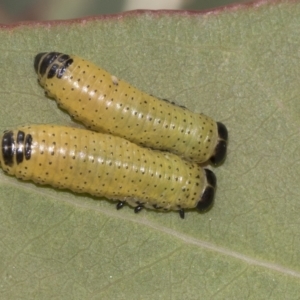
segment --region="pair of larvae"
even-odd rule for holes
[[[216,177],[212,171],[203,168],[198,165],[209,160],[214,165],[218,165],[225,160],[228,136],[226,126],[202,114],[198,114],[168,101],[159,99],[142,92],[89,62],[76,56],[54,52],[38,54],[35,58],[34,65],[40,85],[44,88],[47,95],[55,99],[58,105],[91,130],[86,130],[68,127],[45,125],[31,125],[3,132],[2,141],[2,154],[0,158],[1,166],[5,172],[24,180],[31,180],[39,184],[48,184],[55,187],[98,196],[103,196],[109,199],[118,200],[117,208],[122,208],[125,202],[134,207],[137,213],[143,208],[163,210],[178,210],[182,219],[186,209],[196,208],[201,211],[209,209],[213,203],[216,185]]]

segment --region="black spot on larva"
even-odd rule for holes
[[[207,186],[201,196],[201,198],[197,204],[197,209],[200,211],[205,211],[209,209],[212,205],[213,204],[215,191],[216,185],[216,178],[213,172],[207,169],[205,169],[206,176],[208,185]]]
[[[214,150],[214,154],[211,156],[210,160],[212,164],[216,166],[222,163],[224,160],[226,156],[227,149],[228,133],[227,129],[225,125],[219,122],[217,122],[218,132],[218,141],[216,146]]]
[[[59,62],[65,62],[69,60],[70,58],[70,56],[66,54],[63,54],[59,56],[58,59]]]
[[[24,148],[23,150],[25,135],[24,131],[18,131],[17,136],[17,141],[16,158],[17,164],[21,163],[23,161],[24,157]]]
[[[213,204],[215,189],[211,187],[207,187],[202,195],[201,200],[199,201],[197,205],[197,209],[200,211],[205,211],[209,209],[212,205]]]
[[[36,55],[34,61],[34,68],[36,72],[36,73],[40,73],[39,68],[39,64],[41,60],[41,58],[47,53],[40,53]]]
[[[59,66],[57,64],[53,64],[48,72],[47,77],[49,79],[54,77],[56,73]]]
[[[12,166],[13,164],[13,158],[15,150],[15,143],[12,131],[5,131],[2,140],[2,155],[4,162],[5,165]]]
[[[214,188],[216,187],[216,177],[214,173],[210,170],[208,169],[204,169],[206,174],[207,182],[208,184]]]
[[[27,134],[25,138],[25,159],[28,160],[31,158],[31,150],[32,140],[32,136],[29,134]]]
[[[217,122],[218,130],[218,134],[220,139],[222,139],[227,142],[228,138],[228,132],[226,127],[223,123],[219,122]]]
[[[46,74],[48,67],[49,69],[47,74],[47,78],[50,79],[54,77],[56,74],[57,78],[61,78],[67,67],[73,63],[73,60],[71,59],[69,55],[63,54],[56,52],[50,52],[48,53],[40,53],[35,56],[34,65],[35,70],[40,76],[44,76]]]
[[[69,58],[71,59],[68,59],[62,64],[57,72],[57,78],[61,78],[63,75],[66,69],[73,63],[73,59]]]
[[[35,58],[35,68],[37,72],[38,73],[42,76],[44,76],[49,65],[50,66],[53,62],[56,59],[60,53],[56,52],[50,52],[48,53],[39,53]],[[39,69],[38,67],[39,65]]]

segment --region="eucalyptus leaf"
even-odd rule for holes
[[[0,57],[0,130],[32,123],[47,123],[83,127],[78,123],[74,123],[66,113],[58,108],[55,102],[45,97],[33,68],[33,58],[38,52],[55,51],[79,55],[92,61],[116,76],[151,94],[174,101],[194,111],[202,112],[227,125],[230,139],[227,158],[224,164],[214,170],[219,182],[214,206],[208,213],[186,212],[186,220],[181,220],[176,212],[167,213],[144,210],[137,215],[128,206],[117,212],[113,202],[20,181],[0,171],[0,294],[2,299],[277,299],[300,299],[300,163],[298,159],[300,148],[300,2],[283,0],[257,2],[252,4],[233,6],[205,13],[177,11],[136,11],[118,15],[61,22],[27,23],[0,27],[1,52]]]

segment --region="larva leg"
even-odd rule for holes
[[[134,210],[135,213],[139,213],[144,207],[141,205],[139,205],[135,207]]]
[[[185,213],[184,209],[180,209],[179,212],[180,218],[184,219],[185,215]]]
[[[123,201],[118,201],[118,203],[116,205],[116,209],[118,210],[124,207],[125,202]]]

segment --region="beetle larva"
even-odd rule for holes
[[[225,160],[228,136],[226,126],[202,114],[192,112],[185,108],[152,96],[140,91],[124,81],[99,68],[92,63],[74,55],[68,55],[56,52],[48,53],[39,53],[35,58],[34,66],[37,73],[39,82],[44,88],[48,96],[55,98],[59,106],[69,112],[71,116],[80,121],[90,129],[100,132],[104,132],[123,137],[137,144],[155,149],[166,150],[193,161],[200,163],[210,160],[215,166]]]
[[[144,208],[163,210],[177,210],[183,219],[185,209],[197,208],[199,211],[208,209],[212,204],[216,185],[216,179],[214,173],[208,169],[204,169],[196,163],[183,160],[174,154],[162,151],[143,148],[122,138],[106,134],[98,133],[87,130],[69,127],[46,125],[31,125],[4,132],[2,138],[2,153],[0,159],[2,169],[7,173],[23,180],[31,180],[38,184],[47,184],[62,189],[67,189],[80,193],[88,193],[95,196],[103,196],[109,199],[118,200],[117,208],[121,208],[125,202],[134,207],[136,212]]]

